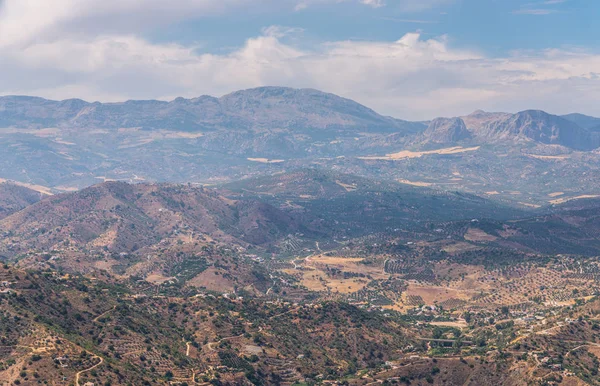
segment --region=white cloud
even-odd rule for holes
[[[123,34],[140,32],[144,29],[188,19],[250,10],[254,12],[267,12],[279,10],[299,10],[312,6],[327,4],[344,4],[359,3],[375,8],[386,6],[386,0],[50,0],[0,0],[0,46],[11,46],[16,47],[40,40],[50,40],[68,34],[90,35],[118,33]],[[455,0],[388,0],[390,5],[405,11],[416,11],[430,8],[441,4],[453,2]]]
[[[65,34],[97,34],[99,30],[105,33],[128,33],[138,31],[150,25],[169,23],[179,20],[210,15],[250,6],[257,7],[274,2],[266,0],[197,0],[43,0],[4,0],[0,5],[0,46],[15,46],[27,44],[35,41],[52,39]]]
[[[279,27],[266,29],[263,35],[250,39],[242,47],[226,55],[198,54],[196,48],[172,44],[154,44],[133,35],[104,36],[87,39],[62,39],[31,44],[24,50],[0,49],[0,93],[39,95],[58,99],[76,97],[92,100],[117,100],[147,98],[170,99],[177,96],[192,97],[203,94],[220,95],[237,89],[268,85],[317,88],[349,97],[387,114],[410,119],[424,119],[439,115],[457,115],[478,109],[514,111],[529,108],[541,108],[555,112],[582,111],[591,114],[600,114],[596,101],[600,98],[600,55],[575,51],[549,50],[538,52],[517,52],[506,58],[488,58],[476,52],[451,48],[445,37],[424,39],[417,33],[411,33],[394,42],[369,42],[341,41],[329,42],[311,50],[301,49],[279,40],[288,30]]]
[[[384,0],[360,0],[361,3],[367,5],[371,6],[376,8],[384,6],[385,4]]]
[[[193,97],[203,94],[220,95],[239,89],[267,85],[317,88],[357,100],[383,113],[409,119],[421,119],[462,114],[478,108],[513,111],[528,108],[541,108],[555,112],[577,111],[600,115],[600,108],[596,102],[600,97],[600,55],[581,51],[550,50],[535,52],[516,52],[504,58],[489,58],[477,52],[453,48],[444,36],[426,39],[418,33],[410,33],[393,42],[331,41],[309,49],[299,42],[302,30],[280,26],[264,28],[262,35],[247,40],[243,46],[226,55],[199,53],[199,47],[152,43],[140,37],[140,33],[151,21],[170,22],[190,17],[228,12],[237,7],[274,5],[274,0],[169,0],[53,0],[51,7],[46,0],[4,0],[0,5],[0,94],[29,94],[59,99],[77,97],[89,100],[170,99],[178,96]],[[448,0],[387,0],[387,6],[410,8],[440,4]],[[277,0],[291,12],[301,0]],[[335,3],[343,0],[308,0],[307,6],[326,2]],[[291,34],[297,39],[283,39]],[[143,11],[135,10],[143,3]]]

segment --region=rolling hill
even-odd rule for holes
[[[52,196],[0,221],[0,231],[4,234],[2,254],[8,257],[29,249],[48,250],[63,248],[74,248],[87,249],[104,248],[115,253],[130,253],[155,244],[163,239],[176,236],[179,232],[194,233],[224,242],[242,245],[257,245],[266,244],[292,233],[309,230],[289,215],[267,204],[255,200],[233,201],[225,198],[212,190],[184,186],[139,184],[133,185],[115,182],[108,182],[73,193]]]
[[[8,183],[0,183],[0,220],[25,208],[39,201],[46,196],[46,195],[28,188]]]
[[[578,113],[574,113],[570,114],[561,116],[561,117],[570,121],[585,129],[592,131],[597,131],[597,128],[600,127],[600,118],[590,116]]]
[[[298,216],[307,216],[307,219],[321,218],[326,228],[338,235],[354,236],[396,229],[422,228],[429,223],[462,219],[485,218],[506,219],[527,215],[524,211],[508,207],[474,195],[423,188],[316,169],[304,169],[296,171],[249,179],[226,185],[224,189],[232,191],[229,197],[237,199],[260,199]]]

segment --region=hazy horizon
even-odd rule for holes
[[[516,111],[538,109],[560,114],[577,112],[600,117],[600,109],[595,101],[600,97],[600,45],[593,37],[600,32],[593,15],[600,13],[600,3],[583,0],[491,1],[469,0],[326,0],[242,1],[180,0],[165,2],[157,0],[99,1],[61,0],[50,4],[41,0],[5,0],[0,3],[0,55],[3,59],[3,71],[0,75],[0,94],[40,96],[51,99],[77,98],[110,102],[134,99],[172,100],[177,97],[191,98],[200,95],[223,95],[237,90],[269,85],[302,88],[314,88],[352,99],[383,114],[413,120],[429,119],[434,116],[458,116],[479,109],[490,111]]]

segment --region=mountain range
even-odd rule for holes
[[[382,116],[368,108],[348,99],[310,89],[293,89],[273,87],[255,89],[235,92],[219,98],[206,96],[190,99],[178,98],[169,102],[153,100],[116,103],[91,103],[76,99],[55,101],[32,97],[10,96],[0,98],[0,127],[41,128],[53,127],[87,129],[91,128],[112,129],[128,128],[161,129],[184,131],[241,130],[286,129],[296,130],[311,129],[315,130],[342,129],[354,132],[375,132],[418,131],[424,125]]]
[[[424,122],[412,122],[380,115],[368,108],[345,98],[315,90],[264,87],[240,91],[218,98],[206,96],[190,99],[178,98],[172,101],[130,101],[119,103],[91,103],[80,100],[53,101],[40,98],[7,96],[0,98],[0,178],[39,187],[44,191],[57,193],[79,189],[104,181],[220,183],[282,171],[318,167],[371,178],[401,181],[480,195],[496,192],[490,198],[530,205],[544,205],[556,200],[596,194],[599,188],[591,177],[600,167],[600,131],[596,130],[597,118],[576,114],[559,116],[535,110],[510,113],[477,111],[467,116],[439,118]],[[561,197],[547,195],[561,193]]]
[[[353,101],[317,91],[270,87],[236,92],[223,97],[106,103],[19,97],[0,97],[0,380],[15,385],[45,384],[102,385],[249,385],[378,384],[451,385],[598,384],[598,328],[599,302],[600,156],[596,118],[575,114],[560,117],[536,109],[513,113],[477,111],[469,115],[413,122],[383,116]]]
[[[468,139],[473,135],[491,140],[514,139],[520,137],[547,144],[558,144],[577,149],[591,149],[600,146],[597,137],[591,135],[600,124],[600,119],[579,114],[571,114],[561,117],[535,110],[528,110],[513,114],[486,113],[480,110],[467,117],[468,125],[460,125],[461,118],[432,120],[428,126],[422,122],[410,122],[379,115],[374,111],[349,99],[311,89],[295,89],[276,87],[263,87],[235,92],[219,98],[206,96],[190,99],[178,98],[169,102],[153,100],[141,101],[134,100],[118,103],[91,103],[78,99],[55,101],[36,97],[14,96],[0,97],[0,126],[25,129],[61,128],[68,129],[112,129],[137,128],[148,130],[198,131],[203,132],[219,130],[289,130],[294,134],[306,133],[315,134],[331,131],[341,131],[347,135],[363,132],[370,133],[398,133],[409,135],[424,131],[427,136],[447,144]],[[435,131],[447,131],[451,130],[439,138]]]
[[[287,254],[321,243],[323,248],[344,245],[337,241],[366,237],[376,234],[434,240],[465,242],[467,230],[475,227],[492,239],[487,244],[524,252],[553,253],[577,252],[583,255],[597,253],[600,248],[593,235],[600,229],[597,200],[574,201],[532,212],[516,209],[476,196],[371,180],[356,176],[307,169],[244,180],[213,189],[188,185],[106,182],[76,192],[42,197],[38,192],[6,184],[0,185],[0,203],[14,202],[15,190],[30,201],[17,202],[0,222],[0,257],[29,266],[47,262],[54,255],[51,264],[73,272],[97,270],[127,275],[174,275],[172,263],[182,258],[193,259],[202,256],[210,261],[219,261],[226,256],[219,248],[248,252]],[[244,280],[241,272],[236,280]]]

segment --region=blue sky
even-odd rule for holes
[[[600,49],[600,22],[600,1],[590,0],[541,0],[537,1],[505,0],[467,0],[445,1],[424,9],[407,10],[396,1],[388,0],[384,7],[366,7],[360,3],[338,4],[319,4],[297,11],[290,11],[289,6],[271,10],[257,9],[221,16],[199,18],[162,27],[148,33],[149,38],[159,42],[176,41],[186,44],[193,43],[202,43],[206,52],[219,52],[243,45],[247,38],[258,34],[265,26],[278,25],[302,28],[306,39],[312,42],[349,39],[356,40],[396,40],[406,33],[420,30],[426,36],[450,35],[452,45],[474,48],[494,56],[506,55],[513,50],[541,49],[568,46],[577,46],[593,49]]]
[[[0,94],[26,94],[58,99],[75,97],[89,100],[116,101],[128,99],[169,99],[207,94],[219,96],[240,89],[268,85],[316,88],[354,99],[382,113],[408,119],[427,119],[437,116],[456,116],[475,110],[514,111],[536,108],[556,113],[581,112],[600,117],[600,54],[599,0],[150,0],[0,0]]]

